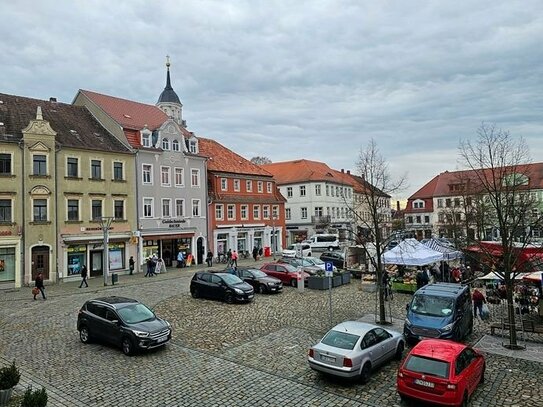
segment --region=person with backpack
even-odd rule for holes
[[[474,316],[476,319],[477,315],[477,310],[479,313],[479,317],[480,315],[481,319],[485,319],[485,317],[483,314],[483,304],[487,302],[483,294],[477,289],[475,289],[472,295],[472,297],[474,308]]]

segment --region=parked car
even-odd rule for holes
[[[122,351],[127,355],[131,355],[138,350],[150,349],[165,345],[171,338],[171,326],[167,321],[157,317],[151,309],[134,299],[112,296],[94,299],[85,302],[79,311],[77,325],[81,342],[87,344],[94,340],[105,342],[121,347]]]
[[[262,271],[268,275],[277,278],[283,282],[283,284],[288,284],[294,287],[297,286],[297,281],[299,273],[298,269],[290,264],[276,262],[274,263],[269,263],[265,264],[261,267],[261,271]],[[307,285],[309,274],[302,271],[301,274],[304,280],[304,284]]]
[[[282,254],[283,257],[295,257],[297,253],[297,249],[298,245],[301,245],[300,250],[301,248],[301,253],[303,257],[307,256],[311,256],[311,246],[307,243],[302,243],[298,244],[293,244],[289,245],[286,249],[283,249]]]
[[[325,270],[325,262],[319,258],[310,256],[308,257],[304,257],[304,260],[317,267],[322,270]],[[333,270],[334,272],[337,271],[337,267],[335,266],[333,266]]]
[[[225,271],[231,273],[241,278],[245,282],[249,284],[254,288],[255,292],[264,293],[278,293],[282,291],[283,287],[283,283],[277,278],[269,276],[261,270],[253,268],[231,268]]]
[[[452,283],[437,283],[427,285],[416,291],[407,307],[407,313],[404,325],[404,334],[408,341],[415,341],[428,338],[452,339],[458,342],[473,331],[473,312],[469,286]]]
[[[311,275],[314,275],[323,270],[319,267],[315,266],[311,263],[303,258],[286,258],[284,257],[278,261],[281,263],[289,264]]]
[[[338,235],[332,234],[318,234],[312,236],[307,239],[312,249],[322,249],[331,251],[339,248],[339,240]]]
[[[485,361],[483,355],[476,350],[466,345],[445,340],[433,339],[428,339],[420,342],[411,350],[398,371],[397,380],[397,390],[402,399],[412,398],[435,404],[453,406],[468,406],[468,401],[479,383],[483,383],[485,379]]]
[[[337,251],[328,251],[321,254],[320,259],[324,261],[324,262],[328,262],[328,261],[333,263],[333,265],[339,269],[343,269],[345,264],[345,256],[343,252]]]
[[[254,296],[254,291],[253,287],[245,282],[235,275],[228,273],[218,273],[203,271],[199,271],[193,277],[190,286],[190,291],[193,298],[205,297],[206,298],[223,300],[229,304],[236,301],[241,302],[249,302],[253,300]]]
[[[405,346],[405,340],[401,333],[374,325],[357,321],[346,321],[335,326],[314,346],[309,349],[308,356],[308,361],[310,368],[326,374],[348,378],[359,378],[364,384],[370,379],[371,370],[393,358],[400,360]]]

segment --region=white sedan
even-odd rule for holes
[[[360,378],[363,384],[368,381],[372,370],[376,367],[385,363],[392,358],[401,359],[405,346],[405,339],[401,333],[378,326],[356,321],[346,321],[334,327],[314,346],[308,350],[308,360],[310,368],[326,374],[348,378]]]
[[[323,270],[325,270],[325,262],[322,260],[316,257],[305,257],[302,259],[308,262],[312,265],[318,267]],[[337,271],[337,267],[335,266],[333,266],[333,271],[335,272]]]

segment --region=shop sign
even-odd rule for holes
[[[67,251],[69,253],[85,253],[86,251],[86,246],[84,245],[80,245],[76,246],[68,246]]]
[[[180,227],[181,225],[179,224],[184,223],[187,221],[184,219],[163,219],[162,222],[162,224],[166,224],[171,228]]]

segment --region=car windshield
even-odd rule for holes
[[[254,277],[259,278],[263,277],[267,277],[269,276],[265,273],[259,270],[255,270],[257,269],[253,270],[250,270],[250,271]]]
[[[288,270],[286,271],[293,272],[297,272],[298,270],[298,269],[290,264],[282,264],[282,266],[283,266]]]
[[[243,282],[240,278],[232,274],[226,274],[222,276],[221,276],[224,282],[228,284],[238,284]]]
[[[411,306],[411,310],[416,313],[425,315],[441,317],[445,317],[451,315],[453,311],[454,302],[454,298],[444,297],[440,297],[431,295],[423,294],[417,294],[413,299]]]
[[[313,257],[309,257],[308,256],[307,261],[314,265],[321,265],[325,264],[323,260]]]
[[[135,303],[118,309],[118,313],[121,319],[125,322],[129,324],[133,324],[142,322],[147,320],[151,320],[155,318],[154,313],[147,307],[143,304],[139,303]]]
[[[447,379],[449,376],[449,363],[445,361],[438,360],[430,358],[413,355],[411,355],[405,364],[405,368],[413,372],[439,377]]]
[[[321,341],[324,344],[335,347],[348,350],[352,350],[355,346],[360,337],[360,336],[340,331],[330,330]]]
[[[292,244],[287,247],[288,250],[292,250],[296,251],[296,245],[292,245]]]

